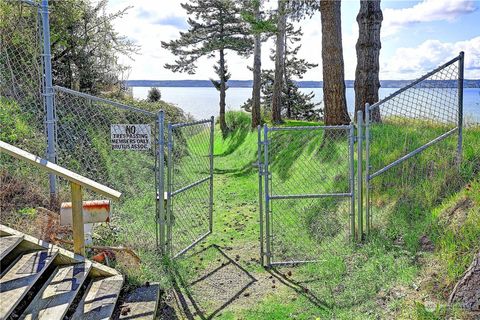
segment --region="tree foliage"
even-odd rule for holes
[[[50,16],[53,75],[55,84],[94,94],[104,90],[109,89],[113,86],[120,86],[128,67],[119,62],[120,55],[131,56],[137,52],[138,48],[132,41],[121,35],[114,28],[113,22],[127,14],[128,8],[112,13],[106,13],[106,8],[109,0],[94,1],[90,0],[63,0],[61,1],[51,1]]]
[[[263,0],[245,0],[244,5],[244,9],[242,15],[243,19],[249,24],[250,32],[254,38],[254,58],[252,71],[253,75],[253,80],[251,104],[251,124],[252,130],[261,124],[261,90],[262,86],[261,53],[262,41],[266,41],[270,35],[272,35],[276,28],[274,21],[271,15],[265,14],[262,10]]]
[[[159,89],[155,87],[153,87],[148,91],[147,100],[149,102],[156,102],[160,101],[161,97],[161,93]]]
[[[189,74],[195,74],[198,60],[202,57],[213,58],[217,53],[219,57],[215,68],[218,79],[211,82],[220,93],[220,127],[225,135],[227,131],[227,126],[225,120],[225,100],[227,85],[230,75],[227,69],[225,56],[228,49],[244,56],[248,55],[252,52],[253,41],[246,24],[241,15],[241,3],[231,0],[192,0],[181,5],[186,11],[189,17],[188,21],[189,29],[185,32],[180,32],[180,38],[167,42],[162,42],[162,46],[171,51],[176,58],[174,62],[164,66],[174,72],[185,72]]]
[[[292,23],[289,23],[286,28],[285,43],[284,66],[284,79],[281,94],[283,102],[281,112],[282,116],[290,119],[305,120],[320,120],[323,111],[318,107],[319,104],[312,101],[314,97],[314,92],[304,93],[300,91],[298,86],[297,81],[303,78],[304,74],[309,70],[319,65],[298,58],[298,53],[301,48],[300,42],[303,35],[301,28],[296,29]],[[275,78],[275,70],[262,70],[262,97],[263,95],[262,105],[269,110],[272,103]],[[242,107],[247,110],[252,109],[252,102],[250,98]],[[272,54],[269,58],[273,61],[275,57],[275,50],[272,49]]]

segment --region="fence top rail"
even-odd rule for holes
[[[115,190],[101,184],[62,167],[46,160],[21,149],[0,140],[0,153],[5,153],[15,158],[25,161],[38,167],[43,170],[61,177],[71,182],[75,183],[109,198],[117,200],[121,197],[121,193]]]
[[[177,123],[171,124],[172,129],[184,127],[198,125],[207,123],[211,123],[213,124],[214,119],[213,115],[210,119],[205,119],[191,122],[181,123]]]
[[[402,88],[396,91],[385,98],[371,105],[368,109],[368,111],[371,111],[378,107],[382,104],[390,100],[398,95],[403,92],[413,87],[419,83],[425,80],[434,74],[448,66],[456,62],[462,58],[463,52],[461,52],[458,56],[454,58],[426,74]]]
[[[317,130],[321,129],[328,130],[344,130],[352,128],[352,124],[348,125],[334,125],[314,126],[303,126],[283,127],[270,127],[266,126],[269,132],[270,131],[286,131],[307,130]]]
[[[142,113],[146,115],[152,116],[156,116],[157,114],[153,112],[134,107],[127,105],[114,101],[98,97],[66,88],[59,86],[54,86],[54,90],[58,91],[63,92],[87,99],[104,103],[126,110],[134,112]]]

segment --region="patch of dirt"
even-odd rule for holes
[[[435,248],[434,243],[429,239],[427,235],[422,235],[419,240],[420,246],[421,251],[428,252],[433,252]]]
[[[197,253],[197,257],[187,259],[196,260],[203,259],[201,255],[208,256],[215,255],[212,263],[204,270],[200,271],[191,279],[180,279],[177,274],[177,288],[166,295],[164,309],[176,309],[175,315],[182,314],[194,317],[208,318],[218,316],[225,311],[248,309],[269,295],[283,292],[289,288],[289,284],[278,276],[263,269],[258,269],[258,247],[251,244],[251,247],[245,246],[210,246]],[[285,271],[286,278],[293,273]]]
[[[475,205],[473,201],[466,196],[461,199],[455,203],[452,207],[447,209],[442,213],[441,218],[441,222],[449,228],[453,230],[458,230],[464,223],[467,218],[468,213],[471,208]]]

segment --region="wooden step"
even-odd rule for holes
[[[6,319],[18,304],[52,262],[57,255],[56,251],[51,251],[43,250],[25,254],[5,273],[5,274],[0,280],[0,319]]]
[[[78,319],[93,320],[110,319],[112,315],[124,281],[122,275],[118,275],[99,279],[94,279],[89,285],[72,318],[76,320]]]
[[[20,318],[29,320],[36,319],[52,320],[59,319],[63,319],[70,306],[88,275],[92,266],[91,262],[85,262],[69,265],[64,265],[57,267],[49,279],[45,283],[34,299],[29,305]]]
[[[129,293],[126,297],[124,302],[121,307],[120,315],[120,319],[133,319],[138,320],[155,319],[160,294],[159,285],[155,283],[147,286],[143,286],[136,289]]]
[[[4,257],[8,255],[23,239],[23,237],[21,236],[6,236],[4,237],[0,237],[0,261],[4,259]]]

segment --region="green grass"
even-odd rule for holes
[[[274,241],[274,258],[316,258],[321,262],[266,270],[259,263],[258,171],[254,165],[257,161],[257,130],[250,131],[250,119],[246,113],[229,111],[226,118],[231,130],[225,139],[215,127],[214,232],[194,249],[173,263],[161,259],[155,252],[154,191],[154,164],[149,153],[120,153],[113,157],[107,142],[94,131],[90,132],[97,159],[113,187],[121,188],[126,197],[119,203],[114,203],[113,228],[97,228],[96,240],[104,244],[125,245],[136,250],[143,262],[140,266],[119,260],[117,266],[128,275],[129,284],[135,285],[147,281],[159,281],[166,290],[174,288],[184,296],[192,313],[198,313],[191,301],[195,302],[206,318],[212,314],[222,319],[370,319],[399,317],[422,319],[436,319],[445,316],[445,297],[435,292],[437,287],[422,289],[424,294],[438,297],[440,304],[435,310],[427,309],[414,295],[396,296],[391,293],[400,288],[410,288],[425,271],[425,261],[419,262],[421,236],[427,236],[435,244],[435,251],[425,255],[425,260],[440,265],[439,286],[447,291],[470,263],[473,252],[478,251],[480,235],[479,162],[480,129],[465,130],[464,161],[457,175],[453,156],[457,140],[451,137],[372,181],[373,227],[371,238],[357,247],[348,240],[349,224],[348,210],[349,200],[291,200],[280,202],[273,208],[276,215],[273,224],[277,237]],[[272,179],[275,193],[348,192],[348,146],[344,135],[326,142],[319,132],[275,132],[271,143],[276,155],[271,157]],[[372,147],[374,170],[394,160],[408,148],[417,147],[445,130],[437,127],[419,129],[390,123],[372,129],[375,143]],[[178,218],[175,228],[176,248],[180,249],[207,228],[206,189],[199,188],[197,192],[177,199],[176,208],[187,208],[184,219]],[[190,152],[179,147],[176,159],[176,175],[178,184],[206,175],[206,160],[202,155],[208,147],[207,133],[198,131],[191,134],[187,132],[177,137],[179,143],[186,143]],[[8,105],[8,110],[0,115],[15,126],[1,132],[14,144],[32,136],[27,129],[28,118],[8,120],[13,105]],[[287,121],[286,126],[310,126],[318,123],[295,121]],[[165,272],[166,266],[177,271],[172,279]],[[463,215],[450,214],[459,206]],[[236,298],[231,302],[221,300],[230,296]],[[181,168],[190,168],[187,174],[182,174]],[[21,212],[29,212],[28,206]]]
[[[263,293],[254,303],[248,299],[242,303],[242,297],[220,312],[220,319],[276,319],[291,318],[306,319],[319,318],[359,319],[385,317],[396,312],[403,299],[395,300],[387,304],[386,310],[377,303],[379,292],[386,292],[397,286],[410,287],[423,268],[416,260],[419,248],[419,237],[426,235],[438,241],[439,237],[451,245],[459,239],[445,240],[452,236],[431,226],[440,224],[437,212],[441,211],[442,199],[452,197],[475,173],[472,166],[462,166],[462,177],[447,187],[444,182],[452,177],[451,158],[445,157],[447,150],[454,150],[456,139],[449,138],[438,148],[423,153],[416,159],[377,179],[372,192],[374,199],[374,229],[370,240],[360,247],[354,247],[344,236],[348,229],[348,215],[332,217],[344,232],[343,236],[323,234],[318,238],[318,231],[331,229],[332,224],[318,216],[322,208],[331,208],[326,212],[342,211],[346,204],[321,201],[308,206],[317,224],[308,223],[308,217],[290,215],[287,222],[278,225],[287,230],[296,230],[295,234],[277,229],[277,234],[287,237],[295,236],[298,242],[282,244],[296,254],[318,257],[321,262],[289,268],[277,268],[279,274],[294,273],[289,279],[294,289],[284,286]],[[226,120],[234,130],[224,139],[217,130],[215,136],[215,199],[214,232],[195,250],[177,262],[178,275],[186,286],[182,291],[195,299],[208,294],[191,284],[215,265],[218,255],[201,252],[214,243],[233,259],[239,253],[239,264],[255,278],[260,279],[269,274],[251,259],[258,258],[258,175],[253,165],[257,157],[257,131],[250,132],[248,115],[240,113],[229,113]],[[304,184],[296,179],[300,174],[311,181],[306,187],[308,192],[323,186],[326,192],[343,192],[349,182],[334,174],[345,171],[346,143],[339,139],[319,150],[315,147],[322,144],[322,137],[296,133],[288,135],[282,132],[275,136],[279,155],[272,160],[273,179],[283,184],[276,189],[293,193]],[[376,139],[383,144],[376,147],[391,151],[417,135],[417,140],[409,140],[409,146],[421,145],[426,136],[408,128],[402,128],[403,134],[388,134],[390,141]],[[480,131],[465,133],[465,163],[470,164],[478,158],[478,151],[470,146],[480,143]],[[466,240],[461,242],[471,250],[478,236],[475,219],[464,226]],[[288,213],[298,213],[305,204],[300,201],[289,201],[287,205],[276,208],[276,213],[286,218]],[[379,162],[389,163],[393,159],[389,152],[376,154]],[[208,303],[200,304],[205,316],[219,308]],[[456,257],[459,253],[445,245],[443,250]],[[385,131],[395,132],[395,125],[384,126]],[[436,164],[434,173],[427,170],[434,159]],[[468,255],[464,253],[464,263],[457,269],[464,270]],[[309,123],[295,122],[287,125],[313,125]],[[433,137],[443,128],[434,128]],[[458,278],[460,271],[455,271],[454,279]],[[452,257],[452,267],[457,265]],[[250,307],[241,306],[247,302]],[[401,176],[410,178],[401,180]]]

